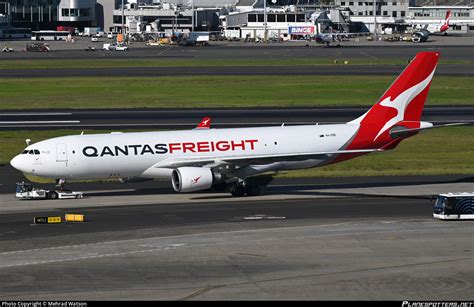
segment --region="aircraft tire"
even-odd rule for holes
[[[230,193],[231,191],[232,196],[237,197],[241,197],[245,196],[245,190],[243,186],[239,184],[232,186]]]

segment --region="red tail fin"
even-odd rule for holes
[[[446,15],[444,23],[441,25],[440,30],[441,33],[444,32],[449,29],[449,21],[451,14],[451,10],[448,10]]]
[[[449,24],[449,20],[451,15],[451,10],[448,10],[446,15],[445,18],[445,24],[447,25]]]
[[[420,121],[424,105],[436,67],[440,53],[438,52],[420,52],[416,56],[374,106],[370,110],[360,117],[348,124],[360,124],[360,128],[354,140],[350,145],[358,147],[356,143],[363,142],[366,148],[368,141],[373,146],[383,146],[386,142],[391,141],[388,131],[392,127],[397,123],[401,121]]]

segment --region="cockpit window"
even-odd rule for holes
[[[21,153],[23,154],[38,155],[40,155],[40,151],[36,149],[37,150],[33,150],[34,149],[30,150],[25,150]]]

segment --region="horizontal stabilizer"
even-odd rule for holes
[[[430,129],[446,127],[455,126],[467,125],[470,123],[451,123],[449,124],[438,125],[434,126],[434,125],[417,128],[411,128],[401,129],[393,131],[390,132],[390,135],[395,138],[395,137],[399,137],[412,132],[417,132],[426,130]]]

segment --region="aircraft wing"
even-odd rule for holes
[[[213,156],[182,158],[170,158],[159,162],[152,167],[158,168],[174,168],[188,166],[193,166],[216,167],[220,165],[229,164],[239,166],[266,164],[274,162],[287,161],[298,161],[310,159],[327,158],[328,155],[339,154],[352,154],[376,152],[384,151],[381,149],[362,149],[360,150],[342,150],[326,152],[318,152],[282,154],[265,155],[231,156],[211,157]]]

